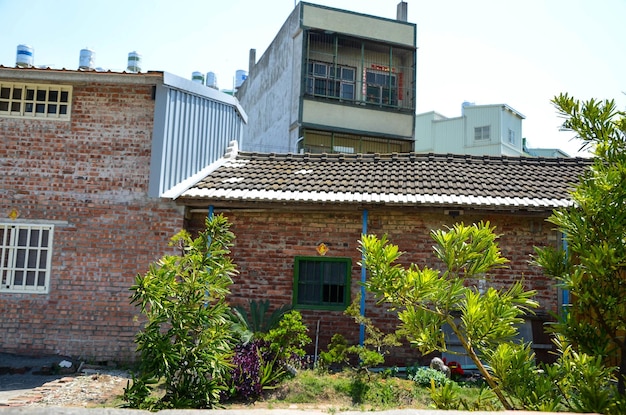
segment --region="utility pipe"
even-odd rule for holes
[[[360,313],[363,318],[365,315],[365,304],[366,292],[365,288],[366,276],[365,255],[366,254],[362,253],[361,264],[361,288],[360,309]],[[362,235],[367,235],[368,210],[367,209],[364,209],[362,213]],[[365,326],[361,322],[360,327],[359,343],[362,347],[364,345],[365,335]]]

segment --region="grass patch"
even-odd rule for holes
[[[428,388],[419,386],[413,381],[396,377],[388,377],[378,373],[362,374],[356,374],[352,371],[347,371],[331,374],[321,374],[314,371],[300,371],[298,375],[284,382],[261,402],[257,402],[253,406],[270,406],[274,408],[288,407],[345,410],[380,410],[396,408],[414,408],[421,409],[428,408],[433,402]],[[464,392],[471,395],[474,388],[467,388]],[[476,395],[479,389],[475,389]]]

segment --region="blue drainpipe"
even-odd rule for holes
[[[213,218],[214,212],[214,207],[213,205],[209,205],[208,210],[208,218],[211,219]]]
[[[569,292],[570,291],[566,289],[562,289],[562,301],[561,308],[563,312],[568,313],[569,309],[568,305],[570,304]],[[566,256],[566,260],[569,255],[568,250],[568,244],[564,234],[562,237],[562,246]]]
[[[365,257],[362,253],[361,264],[361,289],[360,308],[360,312],[361,316],[365,317],[365,304],[366,292],[365,288],[366,276]],[[362,235],[367,235],[368,210],[367,209],[364,209],[362,215]],[[360,330],[359,343],[362,347],[364,345],[365,335],[365,326],[362,324],[360,324]]]

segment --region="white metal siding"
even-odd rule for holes
[[[223,156],[228,145],[232,140],[240,141],[244,121],[233,105],[194,94],[187,91],[160,85],[157,92],[157,101],[153,142],[150,192],[151,196],[158,196],[197,173]]]

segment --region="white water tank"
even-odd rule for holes
[[[87,48],[80,50],[79,69],[86,70],[93,70],[95,66],[95,52]]]
[[[204,76],[201,72],[197,71],[194,71],[192,74],[192,81],[197,83],[204,84]]]
[[[214,89],[218,89],[217,80],[216,74],[213,72],[208,72],[206,75],[206,86],[207,86]]]
[[[17,46],[16,66],[24,68],[32,67],[34,63],[34,49],[27,45],[21,44]]]
[[[239,88],[247,78],[247,72],[244,70],[238,70],[236,71],[235,82],[235,88]]]
[[[128,54],[128,58],[127,69],[128,72],[137,73],[141,72],[141,56],[138,52],[134,51]]]

